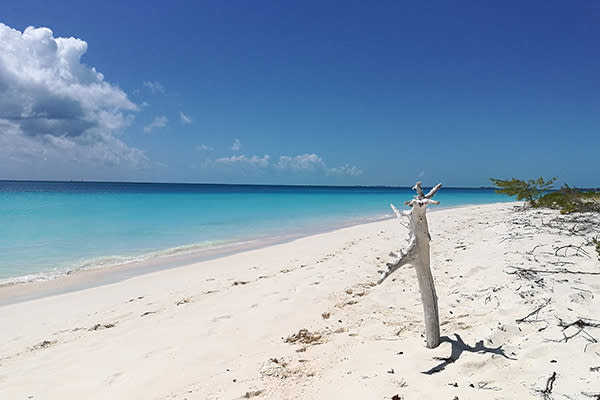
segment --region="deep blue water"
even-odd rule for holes
[[[384,217],[390,214],[390,202],[399,207],[413,196],[413,191],[408,188],[376,187],[336,187],[138,183],[62,182],[30,182],[0,181],[0,283],[50,278],[74,270],[114,265],[166,255],[200,251],[212,247],[265,238],[297,235]],[[508,197],[495,194],[492,189],[442,188],[435,197],[443,207],[509,201]]]

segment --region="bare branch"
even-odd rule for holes
[[[398,219],[400,224],[406,228],[410,230],[410,226],[404,222],[402,220],[403,216],[404,218],[408,218],[408,216],[410,216],[405,213],[400,211],[392,204],[390,204],[391,207]]]
[[[585,244],[583,244],[579,246],[571,245],[567,245],[561,246],[555,249],[555,256],[559,256],[558,252],[564,249],[564,256],[566,257],[568,248],[572,248],[575,249],[575,255],[578,256],[580,252],[584,255],[589,258],[591,258],[590,255],[581,247]]]
[[[600,392],[581,392],[581,394],[587,397],[588,397],[592,398],[596,400],[600,400]]]
[[[432,198],[435,194],[442,186],[442,185],[443,184],[439,183],[429,191],[424,197],[428,199]]]
[[[416,205],[422,206],[424,205],[433,204],[437,205],[441,203],[440,202],[435,200],[423,198],[424,199],[413,199],[409,201],[407,201],[403,204],[413,207]]]
[[[552,399],[551,394],[553,389],[553,385],[557,377],[557,376],[556,372],[553,372],[553,373],[548,379],[546,383],[546,387],[545,389],[540,391],[540,392],[543,396],[543,400],[548,400]]]
[[[561,273],[568,274],[593,275],[600,275],[600,272],[586,271],[574,270],[570,270],[565,268],[561,268],[553,270],[541,270],[537,269],[523,268],[512,266],[509,267],[512,268],[516,271],[510,272],[505,272],[512,275],[517,274],[524,272],[528,272],[544,274],[557,274]]]
[[[415,267],[424,310],[427,348],[436,348],[440,342],[439,313],[433,277],[430,266],[430,249],[429,244],[431,237],[428,230],[426,216],[426,209],[428,204],[439,204],[439,202],[430,198],[438,191],[442,184],[435,185],[426,196],[423,192],[421,182],[417,182],[413,188],[418,194],[411,200],[404,203],[412,207],[411,211],[407,213],[401,213],[392,204],[391,207],[399,220],[404,216],[408,216],[408,226],[401,222],[402,225],[409,228],[410,233],[408,247],[405,252],[400,251],[399,255],[394,262],[387,264],[387,268],[382,272],[378,283],[380,284],[391,274],[405,264],[411,264]]]
[[[401,212],[392,204],[390,204],[390,206],[394,212],[396,216],[400,219],[400,218],[406,216]]]
[[[416,248],[416,241],[413,236],[410,242],[408,247],[405,253],[400,251],[396,260],[392,263],[388,263],[386,268],[381,274],[380,278],[378,282],[380,284],[389,276],[398,269],[404,265],[412,263],[416,259],[417,255]]]
[[[582,333],[587,337],[588,341],[595,343],[599,342],[584,329],[587,327],[600,328],[600,322],[589,319],[584,318],[580,318],[572,323],[565,323],[560,317],[558,326],[562,328],[563,339],[559,340],[551,340],[557,342],[562,342],[566,343],[570,340]],[[575,327],[578,329],[577,332],[570,334],[566,334],[565,331],[571,327]]]
[[[418,181],[412,188],[412,190],[416,190],[417,192],[417,198],[422,198],[424,197],[424,193],[421,187],[422,182]]]
[[[527,322],[534,322],[532,321],[526,321],[527,319],[528,318],[534,315],[537,317],[538,313],[550,303],[551,299],[550,297],[549,299],[547,299],[545,303],[538,307],[534,310],[525,316],[525,317],[514,320],[518,323]]]

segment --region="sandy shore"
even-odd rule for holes
[[[545,399],[596,399],[600,389],[600,263],[592,245],[585,245],[586,239],[600,235],[600,225],[568,220],[553,211],[515,211],[515,202],[435,211],[428,214],[432,241],[432,266],[438,292],[443,342],[436,350],[424,347],[422,311],[414,270],[404,266],[381,285],[374,285],[390,251],[403,247],[408,233],[394,220],[361,225],[204,262],[142,275],[117,283],[0,307],[0,399],[449,399]]]

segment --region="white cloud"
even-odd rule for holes
[[[355,166],[347,165],[330,168],[324,162],[321,157],[316,154],[312,153],[293,156],[281,156],[275,161],[268,155],[261,157],[255,155],[250,157],[243,155],[234,156],[216,159],[214,163],[230,166],[236,166],[240,168],[248,167],[254,170],[262,170],[282,173],[305,174],[321,175],[340,176],[357,176],[363,173],[361,169]]]
[[[341,175],[356,176],[360,175],[364,172],[356,166],[352,166],[347,164],[343,166],[329,168],[322,159],[322,158],[315,153],[297,155],[292,157],[288,156],[280,156],[279,161],[273,166],[280,170],[285,170],[297,172],[324,173],[327,175]]]
[[[144,81],[143,84],[144,87],[149,89],[152,93],[165,93],[165,89],[163,85],[157,81]]]
[[[214,150],[214,148],[210,146],[203,144],[199,144],[201,145],[196,146],[196,150],[203,152],[205,152]]]
[[[100,162],[104,164],[138,166],[146,161],[144,153],[128,146],[114,135],[129,124],[138,108],[119,87],[104,81],[104,76],[91,66],[81,63],[81,57],[87,52],[87,42],[76,38],[54,38],[51,29],[28,27],[22,33],[0,22],[0,115],[0,158],[9,157],[13,160],[27,159],[32,168],[36,162],[31,157],[54,158],[64,160],[76,160],[78,164]]]
[[[15,177],[28,178],[28,171],[38,170],[44,178],[60,178],[59,172],[78,176],[107,167],[123,166],[136,169],[145,167],[148,163],[146,156],[141,150],[129,147],[123,142],[114,136],[97,132],[82,135],[76,138],[46,134],[39,136],[23,135],[18,125],[4,120],[0,120],[0,170],[16,174]],[[94,175],[97,179],[102,177]]]
[[[270,156],[265,154],[262,158],[255,155],[251,157],[247,157],[244,155],[239,156],[234,156],[216,159],[215,162],[220,164],[231,165],[245,165],[262,168],[267,168],[270,163]]]
[[[278,169],[284,170],[301,171],[308,171],[313,172],[326,170],[326,166],[322,159],[318,155],[314,154],[304,154],[291,157],[289,156],[280,156],[279,161],[274,165]]]
[[[163,116],[159,116],[161,117],[156,117],[151,123],[143,128],[143,129],[145,133],[149,133],[153,130],[158,128],[162,128],[166,126],[168,122],[168,121],[167,117]]]
[[[149,105],[149,103],[145,101],[144,101],[139,105],[142,107],[148,107]]]
[[[327,174],[330,175],[340,175],[357,176],[362,175],[363,171],[359,168],[355,166],[348,165],[344,165],[344,166],[329,168],[327,170]]]
[[[240,150],[241,146],[241,143],[239,139],[235,138],[231,148],[231,150],[236,151]]]
[[[190,124],[192,121],[192,119],[187,116],[182,112],[180,110],[179,114],[181,122],[185,124]]]

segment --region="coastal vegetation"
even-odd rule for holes
[[[497,186],[496,193],[509,195],[510,196],[516,196],[518,200],[525,200],[531,207],[538,207],[538,200],[546,193],[551,190],[556,180],[556,177],[546,181],[542,176],[536,180],[534,179],[530,179],[526,181],[514,178],[507,180],[492,178],[489,179]]]
[[[585,191],[577,189],[565,184],[558,190],[551,190],[556,178],[546,180],[542,177],[535,179],[530,179],[526,181],[513,178],[506,180],[490,178],[497,188],[495,192],[512,196],[516,196],[518,200],[525,200],[527,204],[532,208],[544,208],[560,210],[560,214],[587,213],[600,213],[600,191],[589,190]],[[580,225],[596,225],[595,220],[585,217],[581,218],[575,217],[577,223],[572,229],[583,229]],[[587,240],[587,245],[591,245],[595,246],[595,250],[600,258],[600,237],[592,237]]]
[[[544,207],[558,209],[564,214],[576,212],[600,212],[600,193],[593,191],[582,191],[564,184],[558,191],[554,191],[546,194],[539,199],[537,203],[537,207]]]
[[[530,207],[535,208],[543,208],[558,209],[563,214],[567,214],[577,212],[600,212],[600,192],[590,190],[588,191],[583,191],[565,184],[559,190],[552,190],[556,177],[546,180],[542,177],[535,179],[530,179],[526,181],[514,178],[506,180],[490,178],[497,188],[495,192],[512,196],[516,196],[518,200],[525,200]]]

